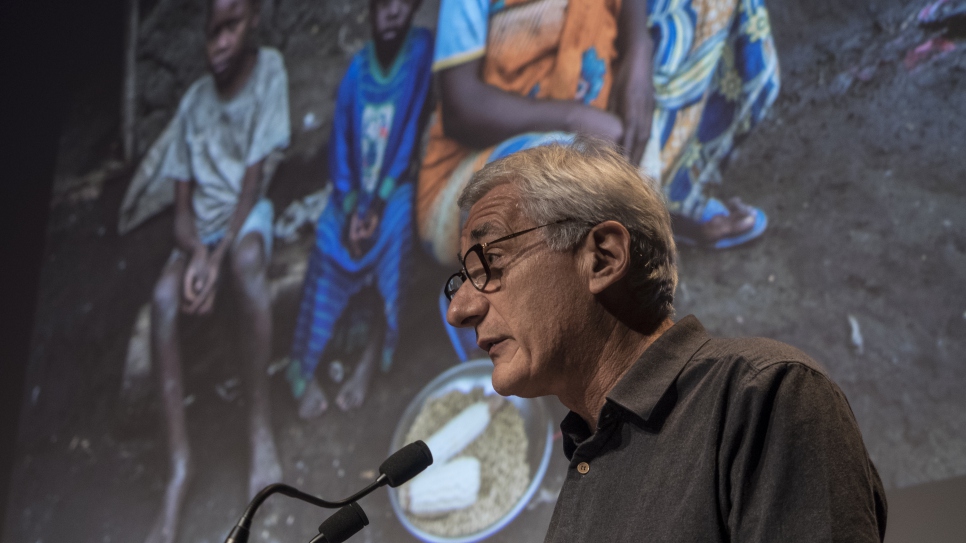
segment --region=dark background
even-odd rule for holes
[[[0,443],[0,511],[6,511],[8,493],[18,491],[8,488],[19,412],[24,399],[24,374],[29,353],[40,266],[42,258],[58,138],[74,84],[103,72],[105,80],[116,80],[120,65],[124,4],[118,1],[62,2],[40,0],[31,2],[4,2],[0,7],[0,38],[3,44],[3,133],[4,179],[0,184],[3,268],[3,323],[0,339]],[[961,514],[966,500],[966,476],[890,491],[889,541],[966,541],[966,518]],[[795,20],[867,16],[875,10],[876,2],[818,0],[789,7],[788,3],[769,3],[775,25],[785,30],[814,31],[819,25],[797,25]]]
[[[0,190],[2,237],[2,303],[4,316],[0,330],[0,360],[2,364],[0,383],[0,482],[0,509],[6,509],[18,416],[23,395],[23,382],[28,358],[33,320],[58,138],[72,83],[86,71],[104,69],[120,63],[111,57],[120,50],[121,34],[110,30],[122,28],[120,19],[123,10],[120,2],[61,2],[40,0],[35,2],[3,2],[0,6],[0,33],[4,79],[2,127],[4,154],[7,158]]]

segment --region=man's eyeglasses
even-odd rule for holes
[[[444,286],[444,294],[450,302],[455,294],[467,279],[477,290],[482,291],[491,279],[491,270],[484,251],[494,244],[508,240],[545,227],[575,220],[576,219],[563,219],[557,221],[530,228],[487,242],[477,244],[469,248],[461,260],[462,268],[448,279]]]

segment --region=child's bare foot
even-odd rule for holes
[[[300,400],[298,412],[300,418],[304,420],[310,420],[320,416],[328,409],[328,402],[316,379],[312,378],[307,382],[305,391]]]
[[[337,398],[336,402],[340,409],[346,411],[360,407],[364,401],[374,372],[377,350],[376,343],[370,343],[363,353],[352,375],[342,387]]]
[[[252,463],[250,477],[249,494],[250,498],[267,485],[281,482],[282,476],[282,470],[278,460],[275,444],[270,430],[266,429],[255,431],[257,435],[253,436]]]
[[[162,509],[159,514],[145,543],[173,543],[178,529],[180,514],[191,472],[190,457],[185,453],[182,457],[173,459],[172,464],[172,472],[166,490]]]

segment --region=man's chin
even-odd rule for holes
[[[515,396],[527,398],[534,396],[527,391],[526,380],[509,372],[501,371],[499,367],[495,365],[492,380],[494,390],[499,394],[503,396]]]

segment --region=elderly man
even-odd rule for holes
[[[493,385],[499,394],[529,397],[554,395],[571,410],[561,424],[569,467],[545,541],[882,541],[887,520],[884,492],[845,397],[820,366],[797,349],[768,339],[713,339],[693,315],[673,323],[673,295],[677,280],[673,237],[662,197],[617,151],[599,142],[579,139],[574,144],[537,147],[494,162],[477,173],[461,195],[459,205],[468,216],[461,233],[462,269],[447,281],[448,321],[455,326],[475,328],[478,342],[494,362]]]

